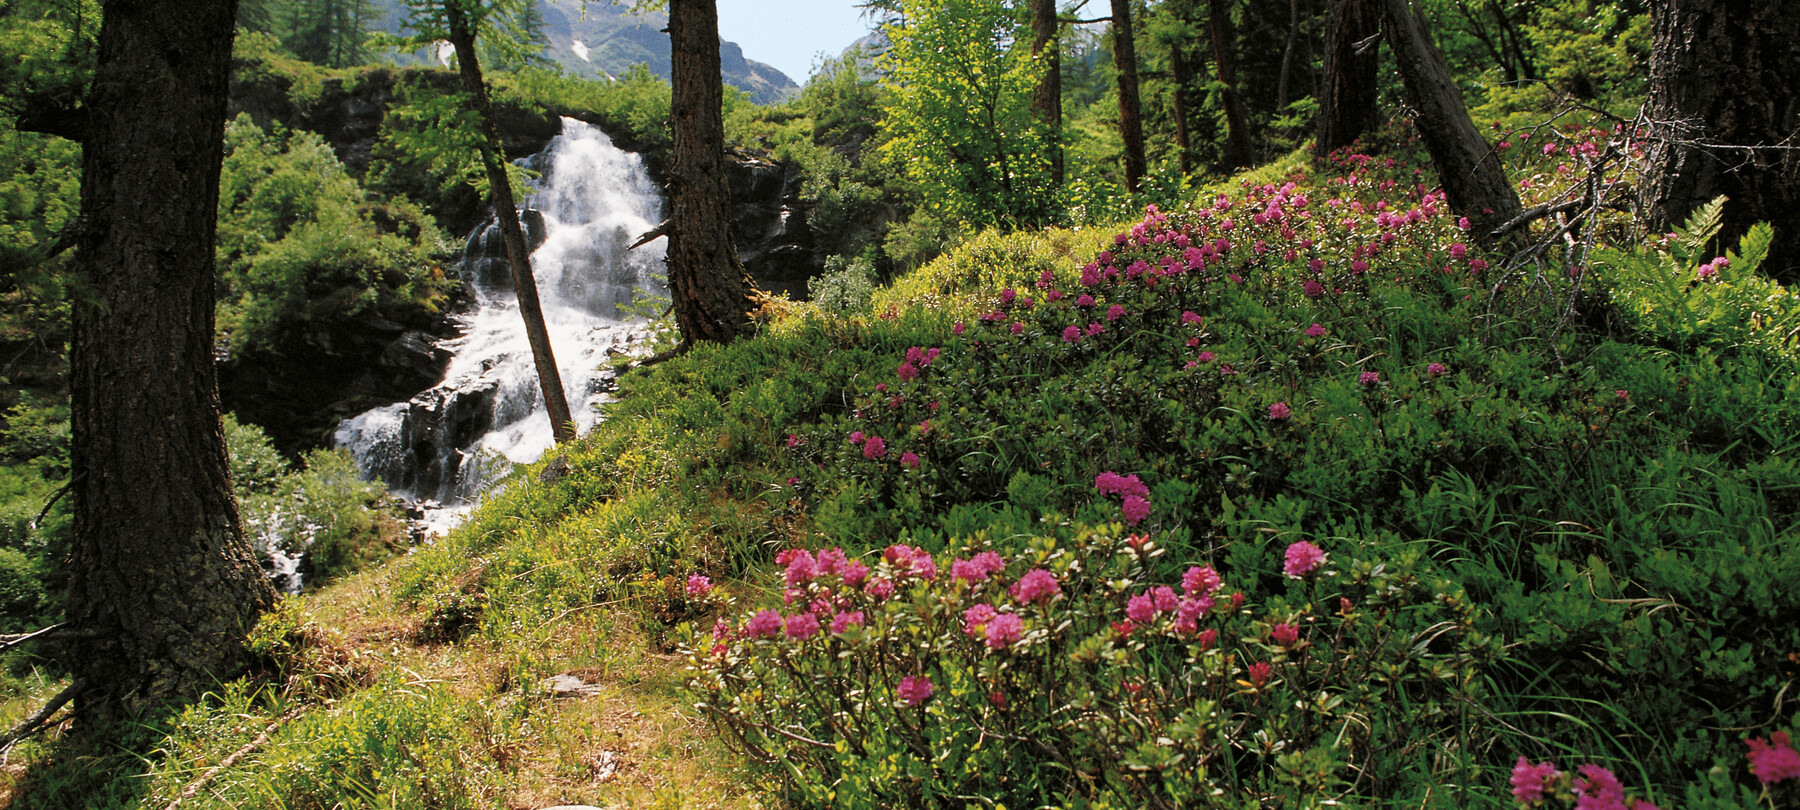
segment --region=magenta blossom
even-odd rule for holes
[[[746,624],[744,632],[749,638],[761,638],[772,637],[780,633],[784,625],[781,615],[778,611],[771,609],[766,609],[756,613]]]
[[[1081,337],[1081,328],[1074,325],[1070,325],[1063,330],[1062,336],[1063,342],[1072,343],[1079,341]]]
[[[1136,474],[1122,476],[1112,471],[1105,471],[1096,476],[1095,481],[1096,490],[1102,495],[1109,495],[1113,494],[1145,496],[1149,495],[1149,489]]]
[[[1222,585],[1222,580],[1215,570],[1210,566],[1195,566],[1190,568],[1184,573],[1182,584],[1184,594],[1190,597],[1209,596],[1216,592]]]
[[[1139,495],[1134,494],[1125,496],[1121,505],[1121,514],[1129,525],[1135,526],[1148,517],[1151,511],[1151,506],[1147,499]]]
[[[1181,320],[1184,325],[1200,325],[1203,319],[1196,313],[1192,311],[1184,311],[1181,316]]]
[[[991,605],[984,603],[977,603],[966,610],[964,614],[965,634],[975,637],[980,637],[983,633],[986,625],[998,615],[998,611]]]
[[[1303,578],[1321,565],[1326,559],[1325,553],[1311,542],[1302,540],[1290,544],[1285,553],[1284,574],[1291,578]]]
[[[1285,421],[1291,418],[1292,414],[1290,406],[1285,402],[1278,402],[1268,406],[1268,418],[1272,421]]]
[[[1359,376],[1358,381],[1360,385],[1367,387],[1371,387],[1379,384],[1380,380],[1379,373],[1372,371],[1364,371]]]
[[[841,635],[853,627],[862,627],[866,621],[862,611],[852,611],[837,614],[833,617],[830,627],[831,635]]]
[[[1320,324],[1315,322],[1305,330],[1306,336],[1312,338],[1319,338],[1325,336],[1327,332],[1326,328]]]
[[[1115,321],[1122,317],[1126,312],[1125,308],[1121,305],[1117,304],[1112,304],[1106,312],[1106,319],[1109,321]]]
[[[951,570],[952,577],[957,580],[972,583],[985,580],[991,575],[1004,569],[1004,561],[996,552],[984,551],[967,560],[959,560],[952,563]]]
[[[1548,785],[1559,776],[1559,771],[1548,761],[1533,766],[1524,756],[1520,756],[1511,773],[1512,794],[1519,803],[1529,804],[1543,799]]]
[[[797,614],[788,618],[785,623],[785,632],[788,637],[797,640],[805,640],[817,634],[820,630],[820,626],[816,616],[809,612]]]
[[[1427,374],[1433,377],[1437,377],[1447,373],[1448,369],[1443,363],[1433,362],[1427,366],[1426,370]]]
[[[884,440],[879,437],[872,436],[867,438],[863,445],[863,454],[865,458],[873,460],[885,457],[887,453],[887,449]]]
[[[1026,604],[1049,600],[1060,594],[1060,586],[1054,574],[1044,569],[1036,568],[1026,573],[1010,590],[1013,597],[1019,601]]]
[[[1626,810],[1624,788],[1614,774],[1602,766],[1591,764],[1584,764],[1577,769],[1580,776],[1575,785],[1580,796],[1576,804],[1576,810]]]
[[[1749,750],[1746,755],[1752,771],[1762,784],[1766,785],[1800,776],[1800,753],[1791,745],[1789,733],[1779,731],[1772,734],[1767,742],[1760,738],[1745,740]]]
[[[1271,640],[1281,647],[1292,647],[1299,642],[1299,629],[1294,625],[1286,623],[1278,623],[1271,629]]]
[[[914,469],[920,467],[920,459],[916,454],[910,451],[904,451],[901,455],[899,460],[903,467]]]
[[[1003,649],[1018,641],[1023,631],[1023,622],[1019,615],[1012,613],[1000,613],[992,618],[986,625],[985,638],[986,645],[991,649]]]
[[[707,576],[699,574],[694,574],[689,576],[686,582],[685,591],[688,596],[695,597],[704,596],[712,590],[713,585]]]
[[[922,676],[905,676],[896,688],[896,696],[909,707],[916,707],[930,698],[934,691],[933,683],[927,678]]]

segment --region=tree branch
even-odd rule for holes
[[[86,679],[78,679],[54,697],[37,712],[28,717],[0,738],[0,751],[4,751],[23,739],[47,726],[46,721],[72,699],[87,687]]]

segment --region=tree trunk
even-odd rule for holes
[[[1315,155],[1322,159],[1333,151],[1351,144],[1364,134],[1375,130],[1380,124],[1378,100],[1379,51],[1372,42],[1360,53],[1355,44],[1369,40],[1381,32],[1382,0],[1335,0],[1329,12],[1326,36],[1324,78]]]
[[[1386,36],[1395,53],[1409,103],[1417,113],[1416,126],[1438,172],[1450,207],[1473,221],[1476,242],[1486,245],[1493,243],[1491,229],[1521,214],[1521,203],[1493,149],[1475,127],[1444,60],[1435,45],[1422,13],[1415,11],[1410,0],[1385,0]]]
[[[1171,40],[1169,44],[1170,54],[1170,68],[1173,85],[1171,90],[1172,113],[1175,120],[1175,135],[1180,169],[1184,176],[1194,173],[1191,136],[1188,124],[1188,113],[1185,95],[1193,79],[1192,71],[1185,55],[1182,41]]]
[[[1800,158],[1794,151],[1752,148],[1779,145],[1791,149],[1800,118],[1800,4],[1778,0],[1671,0],[1653,4],[1654,44],[1651,61],[1650,132],[1644,200],[1649,227],[1659,231],[1683,222],[1694,209],[1720,195],[1728,195],[1721,238],[1730,246],[1756,221],[1769,221],[1775,229],[1775,244],[1763,270],[1787,282],[1800,280],[1800,170]]]
[[[1121,134],[1124,141],[1127,187],[1130,192],[1137,193],[1141,190],[1141,180],[1146,171],[1145,151],[1142,133],[1138,70],[1135,52],[1135,40],[1130,12],[1131,0],[1111,0],[1113,43],[1116,71]]]
[[[1290,24],[1285,43],[1278,76],[1276,108],[1278,114],[1284,114],[1290,101],[1289,94],[1289,80],[1300,34],[1301,22],[1299,0],[1289,0]]]
[[[758,306],[761,295],[749,278],[732,243],[727,215],[728,192],[725,175],[719,42],[715,0],[669,0],[669,29],[672,51],[672,101],[673,159],[667,256],[668,278],[683,348],[698,340],[726,343],[753,331],[750,315]]]
[[[1044,73],[1034,93],[1032,108],[1045,126],[1049,135],[1052,183],[1059,188],[1064,182],[1065,172],[1061,130],[1062,116],[1062,98],[1060,76],[1060,46],[1057,35],[1059,25],[1056,8],[1056,0],[1032,0],[1033,53],[1043,62]]]
[[[1222,86],[1222,95],[1227,121],[1227,170],[1248,167],[1254,163],[1254,154],[1240,97],[1237,91],[1232,41],[1224,0],[1209,0],[1209,33],[1213,51],[1217,77]]]
[[[87,223],[75,257],[71,353],[73,541],[69,558],[68,622],[82,637],[71,645],[71,671],[87,688],[76,698],[84,729],[96,734],[167,702],[193,698],[235,674],[245,659],[245,637],[274,596],[241,530],[229,475],[213,366],[215,221],[236,3],[181,0],[109,0],[104,5],[82,170],[82,215]]]
[[[562,444],[575,438],[575,426],[556,364],[529,258],[530,252],[523,234],[504,161],[504,153],[475,48],[475,29],[460,3],[466,0],[445,0],[444,6],[452,44],[457,55],[462,84],[474,107],[482,133],[481,156],[490,186],[490,200],[501,229],[517,300],[531,350],[540,388],[551,423],[555,443]]]

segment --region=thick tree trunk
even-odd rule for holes
[[[1060,46],[1057,35],[1059,24],[1057,17],[1056,0],[1032,0],[1033,53],[1043,62],[1044,73],[1034,93],[1032,108],[1049,133],[1049,148],[1053,184],[1059,187],[1064,183],[1065,172],[1061,130],[1062,116],[1062,99],[1060,75]]]
[[[1435,45],[1422,13],[1415,11],[1410,0],[1385,0],[1386,35],[1398,62],[1408,101],[1417,113],[1416,126],[1438,172],[1450,207],[1473,221],[1478,243],[1492,244],[1491,229],[1518,216],[1523,208],[1494,150],[1476,129],[1444,60]]]
[[[1377,100],[1379,60],[1379,50],[1372,41],[1360,53],[1355,44],[1368,41],[1380,33],[1383,9],[1380,0],[1335,0],[1329,12],[1326,35],[1324,76],[1315,155],[1323,159],[1332,151],[1349,145],[1364,134],[1375,130],[1381,123]]]
[[[481,156],[490,186],[490,201],[501,229],[520,313],[532,353],[541,393],[550,419],[555,443],[562,444],[575,438],[575,426],[554,356],[530,262],[530,254],[517,213],[517,209],[504,163],[504,153],[475,48],[475,28],[459,3],[467,0],[446,0],[444,4],[451,42],[456,52],[462,84],[475,110],[482,133]]]
[[[1285,113],[1289,103],[1290,76],[1295,58],[1301,31],[1301,21],[1299,0],[1289,0],[1290,24],[1285,43],[1278,77],[1276,107],[1277,113]]]
[[[1651,63],[1651,96],[1647,110],[1652,126],[1644,200],[1649,226],[1659,231],[1683,222],[1694,209],[1721,194],[1729,197],[1721,237],[1729,247],[1756,221],[1771,221],[1777,239],[1764,271],[1786,281],[1800,280],[1800,167],[1793,137],[1800,128],[1800,4],[1784,0],[1670,0],[1653,5],[1654,45]],[[1755,149],[1778,144],[1785,149]]]
[[[1209,0],[1209,34],[1212,46],[1217,77],[1221,85],[1227,124],[1227,170],[1248,167],[1254,163],[1254,152],[1247,129],[1247,123],[1240,97],[1236,88],[1235,63],[1233,52],[1233,37],[1229,28],[1228,10],[1222,0]]]
[[[1111,0],[1113,45],[1116,69],[1121,134],[1124,140],[1127,189],[1134,194],[1141,190],[1141,180],[1146,171],[1145,151],[1142,133],[1138,67],[1135,52],[1135,39],[1130,12],[1131,0]]]
[[[84,728],[95,734],[166,702],[195,697],[233,675],[245,659],[245,636],[274,597],[241,530],[230,482],[213,367],[215,217],[236,3],[182,0],[109,0],[104,5],[82,173],[82,214],[87,224],[74,261],[71,367],[74,534],[69,560],[68,621],[82,637],[71,646],[71,670],[87,687],[76,700]]]
[[[732,243],[727,215],[728,192],[725,179],[720,58],[715,0],[669,0],[673,79],[672,86],[673,173],[669,196],[671,208],[667,254],[668,279],[683,347],[699,340],[727,343],[754,330],[750,315],[759,305],[760,294],[747,274]]]

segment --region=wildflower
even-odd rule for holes
[[[745,627],[745,635],[751,638],[760,638],[771,637],[781,632],[784,625],[781,615],[778,611],[771,609],[765,609],[754,614]]]
[[[786,481],[787,486],[792,487],[796,486],[800,483],[800,479],[794,476],[790,476]]]
[[[966,328],[963,322],[956,322],[952,328],[953,334],[960,336],[964,334]]]
[[[1269,406],[1268,411],[1268,418],[1273,421],[1284,421],[1290,419],[1292,414],[1291,409],[1286,402],[1278,402]]]
[[[1576,810],[1626,810],[1622,783],[1607,769],[1599,765],[1587,764],[1579,767],[1578,772],[1581,778],[1577,780],[1575,786],[1580,795],[1576,805]]]
[[[919,467],[921,462],[918,456],[914,453],[910,451],[904,451],[901,455],[899,460],[903,467],[911,469],[915,469]]]
[[[1296,626],[1288,623],[1277,623],[1271,631],[1271,640],[1281,647],[1290,648],[1298,643],[1299,631]]]
[[[1209,596],[1217,591],[1222,586],[1222,580],[1215,570],[1210,566],[1192,566],[1184,573],[1182,583],[1184,594],[1190,597]]]
[[[798,640],[808,639],[819,632],[820,626],[816,616],[810,612],[796,614],[788,618],[785,624],[785,630],[787,637]]]
[[[977,554],[970,559],[957,561],[952,564],[952,578],[972,583],[985,580],[991,575],[1003,570],[1005,563],[996,552],[986,551]]]
[[[716,618],[712,634],[713,641],[718,642],[728,639],[734,634],[732,628],[723,617]]]
[[[1176,631],[1186,634],[1194,633],[1198,628],[1197,621],[1206,615],[1216,603],[1212,597],[1208,596],[1195,599],[1181,599],[1176,608]]]
[[[1148,593],[1152,598],[1158,613],[1174,612],[1177,608],[1178,602],[1173,590],[1167,586],[1158,586],[1149,590]]]
[[[1112,304],[1107,311],[1106,316],[1107,321],[1116,321],[1125,314],[1125,309],[1122,305],[1116,304]]]
[[[1012,288],[1004,288],[1000,294],[1000,305],[1003,307],[1009,306],[1016,300],[1016,291]]]
[[[1201,351],[1197,357],[1197,361],[1200,363],[1211,363],[1215,358],[1214,354],[1209,351]]]
[[[1198,326],[1204,321],[1198,314],[1192,311],[1184,311],[1181,316],[1181,320],[1184,325],[1191,325]]]
[[[964,614],[965,625],[964,630],[965,634],[975,637],[981,637],[987,624],[999,615],[995,608],[985,603],[978,603],[967,609]]]
[[[1305,297],[1312,299],[1316,299],[1322,296],[1324,292],[1324,287],[1316,280],[1308,278],[1304,284],[1303,291]]]
[[[795,434],[790,433],[787,437],[786,442],[786,447],[789,449],[793,449],[805,444],[804,439]]]
[[[1358,381],[1360,385],[1367,387],[1371,387],[1379,384],[1380,380],[1378,373],[1373,371],[1364,371],[1359,376]]]
[[[852,627],[862,627],[866,621],[862,611],[850,611],[836,614],[833,618],[830,627],[830,634],[840,636]]]
[[[713,586],[710,580],[706,575],[694,574],[689,576],[686,582],[685,591],[688,596],[696,597],[703,596],[710,592]]]
[[[1135,475],[1122,476],[1113,471],[1106,471],[1096,476],[1095,481],[1096,490],[1103,495],[1113,494],[1147,496],[1149,492],[1148,487]]]
[[[1750,763],[1751,770],[1764,785],[1800,776],[1800,754],[1791,744],[1789,734],[1779,731],[1772,734],[1767,742],[1760,738],[1745,740],[1749,750],[1746,756]]]
[[[790,588],[806,584],[818,575],[816,560],[809,552],[798,549],[787,549],[777,556],[777,563],[786,566],[785,583]]]
[[[1426,373],[1432,377],[1437,377],[1447,373],[1448,369],[1443,363],[1433,362],[1426,367]]]
[[[863,445],[863,453],[865,458],[873,460],[885,457],[887,450],[884,440],[879,437],[872,437],[867,438]]]
[[[1128,617],[1136,623],[1148,624],[1156,618],[1157,614],[1153,597],[1146,593],[1131,597],[1128,601],[1126,611]]]
[[[1067,343],[1073,343],[1079,341],[1081,334],[1081,330],[1079,326],[1070,325],[1063,330],[1062,337],[1063,341]]]
[[[895,591],[895,587],[890,580],[884,578],[869,581],[863,591],[871,597],[880,600],[884,600],[891,597]]]
[[[987,623],[985,635],[986,644],[991,649],[1003,649],[1015,642],[1022,636],[1023,626],[1022,620],[1019,615],[1012,613],[1003,613],[997,615]]]
[[[1089,324],[1086,330],[1086,336],[1094,336],[1106,331],[1104,326],[1097,322]]]
[[[928,678],[921,676],[905,676],[896,688],[896,696],[909,707],[915,707],[921,704],[932,696],[934,689],[932,682]]]
[[[916,379],[919,373],[918,368],[909,362],[903,362],[896,368],[896,373],[899,378],[903,380],[910,381]]]
[[[864,434],[860,431],[853,431],[848,438],[849,443],[854,444],[861,444],[864,442],[865,438]]]
[[[1149,516],[1151,509],[1149,502],[1142,496],[1133,494],[1124,497],[1121,507],[1122,515],[1129,524],[1134,526]]]
[[[1449,249],[1449,253],[1452,258],[1460,260],[1467,256],[1467,247],[1464,243],[1458,242],[1451,245]]]
[[[1272,666],[1266,662],[1257,662],[1250,665],[1247,670],[1247,674],[1253,687],[1260,689],[1268,682],[1272,674]]]
[[[1090,308],[1096,305],[1096,302],[1092,295],[1085,293],[1077,297],[1076,306],[1083,308]]]
[[[1310,542],[1302,540],[1290,544],[1285,553],[1284,574],[1291,578],[1302,578],[1316,569],[1327,558],[1323,551]]]
[[[1210,649],[1216,644],[1218,633],[1216,629],[1212,628],[1208,628],[1200,633],[1198,640],[1202,650],[1206,650]]]
[[[1320,338],[1326,335],[1327,329],[1320,324],[1315,322],[1305,330],[1305,335],[1310,338]]]
[[[1023,575],[1010,591],[1013,597],[1019,601],[1027,604],[1048,600],[1060,594],[1060,586],[1055,576],[1045,569],[1036,568]]]
[[[847,560],[839,566],[839,574],[844,584],[850,587],[859,587],[865,582],[870,570],[865,564],[855,560]]]
[[[1016,336],[1022,334],[1025,329],[1024,324],[1018,321],[1014,321],[1009,328],[1010,334]]]
[[[1532,766],[1524,756],[1520,756],[1511,773],[1512,793],[1518,802],[1528,804],[1543,799],[1547,785],[1560,774],[1553,764],[1547,761]]]

